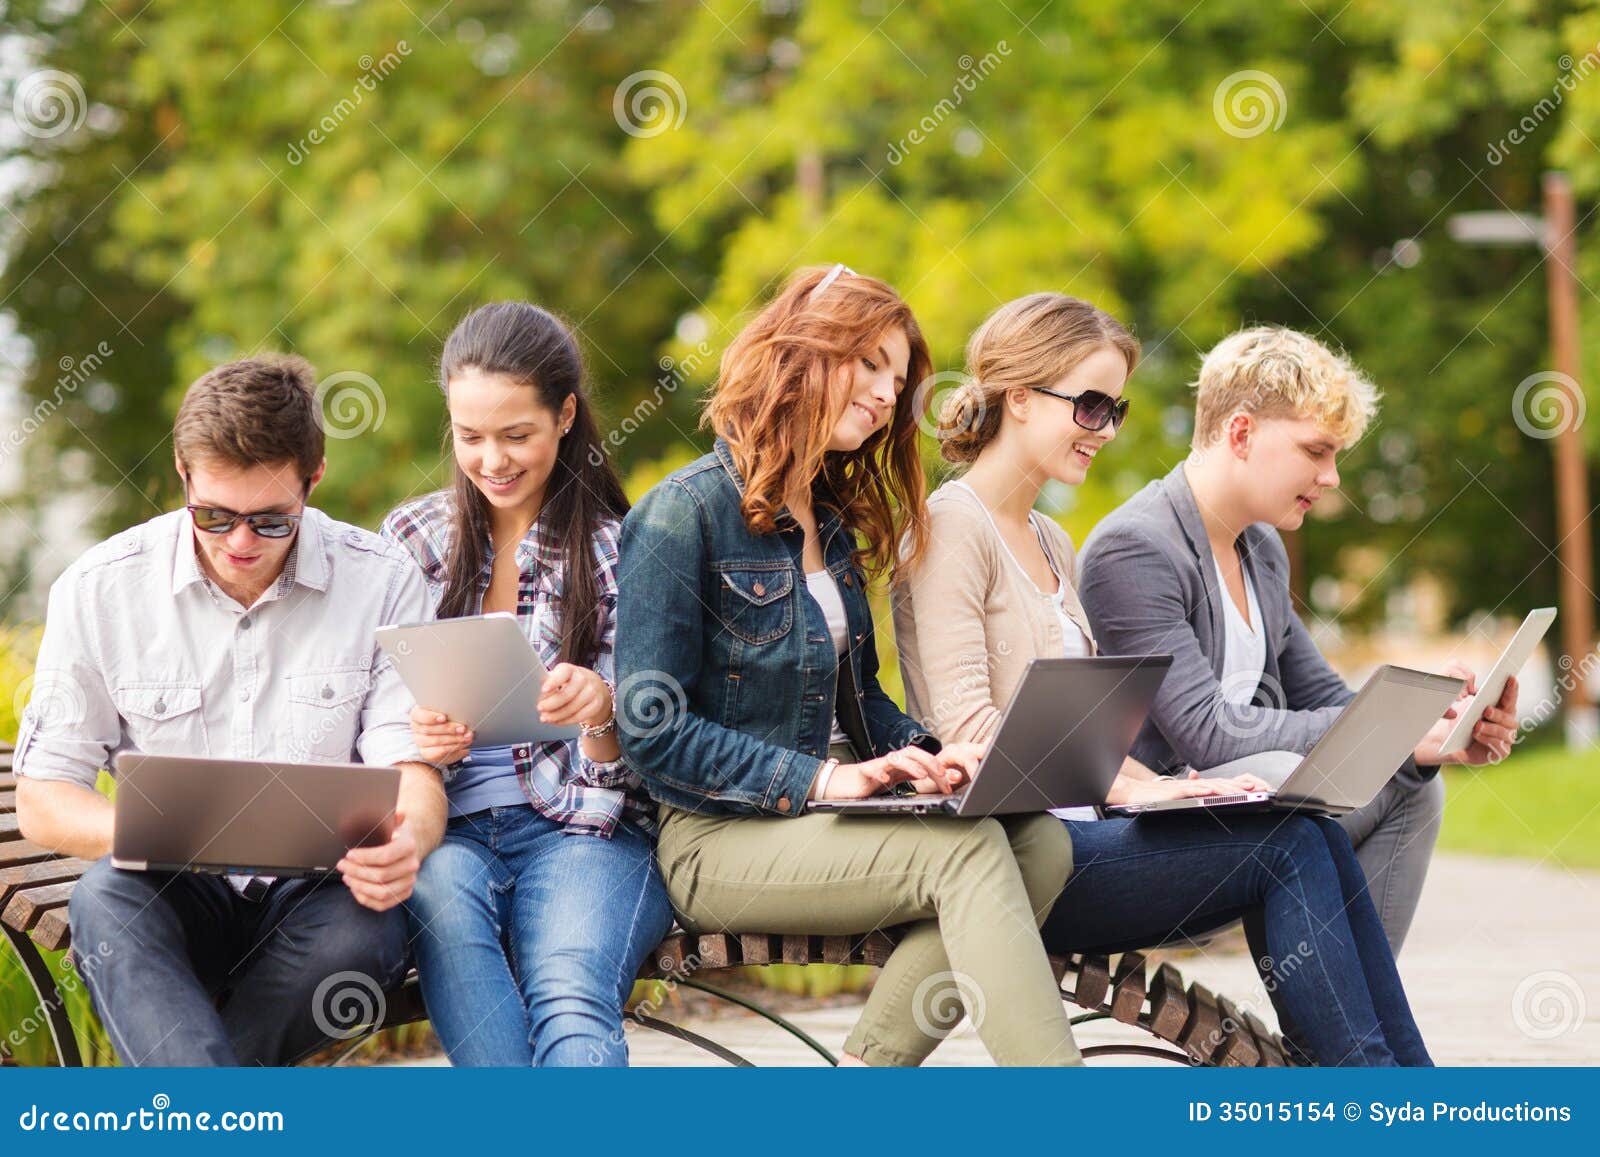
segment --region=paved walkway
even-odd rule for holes
[[[1441,854],[1434,862],[1420,912],[1400,963],[1418,1019],[1436,1062],[1446,1065],[1600,1064],[1600,873],[1579,873],[1529,862]],[[821,1064],[820,1058],[759,1018],[741,1011],[685,1023],[761,1065]],[[1190,954],[1179,962],[1186,976],[1230,996],[1275,1024],[1267,997],[1246,955],[1240,952]],[[717,1062],[692,1047],[653,1032],[631,1029],[629,1042],[635,1066],[693,1065]],[[855,1005],[797,1013],[791,1019],[836,1052],[858,1015]],[[970,1028],[964,1027],[937,1049],[930,1065],[988,1065],[988,1056]],[[1079,1045],[1147,1037],[1116,1026],[1092,1024],[1078,1030]]]

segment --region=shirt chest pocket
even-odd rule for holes
[[[200,684],[192,682],[142,682],[123,684],[115,690],[113,698],[129,741],[137,750],[148,753],[203,756],[210,754],[204,722]]]
[[[794,580],[793,569],[730,570],[720,572],[720,610],[723,626],[739,639],[752,644],[770,643],[784,636],[792,629],[794,612],[792,595]]]
[[[363,707],[371,682],[370,672],[364,668],[341,667],[308,671],[287,676],[287,706],[283,739],[285,754],[293,762],[348,762],[352,760]]]

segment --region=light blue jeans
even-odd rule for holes
[[[628,1062],[621,1015],[640,964],[670,929],[674,917],[656,866],[652,841],[630,825],[619,824],[611,838],[570,834],[528,805],[491,808],[450,820],[443,842],[424,862],[407,909],[422,990],[432,1024],[454,1066],[622,1066]]]

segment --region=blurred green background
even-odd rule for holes
[[[11,435],[0,447],[0,616],[16,625],[0,647],[0,735],[14,735],[47,583],[83,544],[180,503],[166,432],[185,385],[213,363],[260,350],[295,350],[323,374],[333,440],[319,506],[371,527],[396,503],[442,483],[443,413],[433,367],[453,322],[484,300],[523,297],[562,313],[580,334],[612,450],[634,496],[707,445],[696,429],[700,400],[728,340],[788,272],[839,260],[896,284],[921,318],[940,370],[958,370],[966,335],[1001,301],[1047,287],[1090,298],[1132,324],[1145,346],[1130,422],[1084,486],[1046,501],[1078,541],[1110,507],[1182,458],[1190,424],[1186,387],[1206,346],[1243,322],[1285,322],[1347,348],[1386,392],[1380,422],[1343,464],[1344,485],[1297,540],[1300,585],[1314,610],[1353,631],[1383,632],[1416,584],[1427,583],[1447,628],[1556,601],[1550,442],[1519,429],[1511,400],[1518,385],[1549,366],[1543,271],[1535,248],[1463,248],[1445,230],[1453,213],[1538,210],[1541,173],[1566,168],[1579,192],[1581,275],[1591,283],[1600,260],[1592,226],[1600,175],[1600,0],[971,0],[524,0],[509,2],[26,0],[0,12],[0,241],[0,393]],[[1600,866],[1596,767],[1551,749],[1453,780],[1446,845]],[[0,959],[0,1023],[10,1023],[16,978],[10,956]],[[1584,329],[1584,378],[1594,369],[1600,326]]]

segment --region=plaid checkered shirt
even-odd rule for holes
[[[600,764],[583,755],[576,740],[514,745],[512,757],[529,803],[545,816],[564,825],[567,833],[609,837],[619,821],[629,822],[648,833],[655,833],[654,810],[636,773],[621,759]],[[559,662],[558,610],[562,596],[562,548],[537,521],[516,548],[519,578],[515,617],[547,668]],[[403,504],[387,516],[379,530],[383,537],[408,549],[423,571],[435,612],[443,597],[454,507],[453,495],[446,489]],[[598,572],[602,628],[594,669],[609,682],[614,682],[614,644],[620,523],[602,524],[594,539],[594,559]],[[490,582],[495,550],[490,542],[475,604],[479,612]]]

